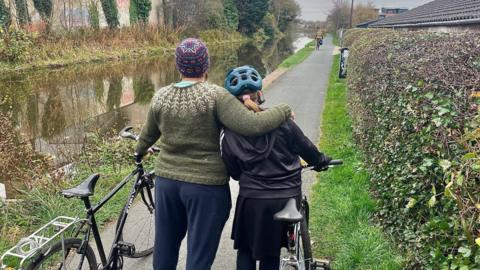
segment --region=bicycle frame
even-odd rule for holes
[[[287,247],[288,253],[288,257],[281,257],[280,269],[284,269],[288,266],[292,266],[298,270],[311,270],[309,269],[303,269],[300,260],[299,262],[300,254],[300,224],[302,221],[297,222],[289,224],[288,241]],[[308,225],[308,220],[309,208],[308,201],[304,195],[301,202],[301,207],[300,212],[305,216],[305,221]]]
[[[153,208],[154,206],[147,203],[142,190],[145,186],[144,179],[145,174],[143,167],[140,165],[126,177],[113,189],[103,198],[98,203],[92,207],[90,200],[88,197],[82,199],[85,205],[87,212],[86,223],[90,226],[84,234],[83,241],[89,243],[90,233],[92,233],[94,238],[101,261],[102,270],[114,270],[118,269],[119,248],[118,244],[129,210],[131,207],[136,196],[141,192],[143,202],[149,207]],[[120,222],[115,234],[114,239],[107,258],[103,245],[97,223],[95,217],[95,213],[98,211],[135,176],[136,174],[137,176],[135,183],[132,187],[125,209],[119,218]],[[77,269],[81,269],[85,256],[83,252]],[[76,237],[82,232],[84,224],[78,228],[74,235]],[[149,188],[146,195],[153,204],[153,197]]]
[[[293,223],[295,224],[290,224],[291,227],[288,236],[288,248],[287,246],[288,253],[288,257],[282,257],[281,260],[280,265],[280,269],[284,269],[288,266],[293,266],[298,270],[302,269],[300,267],[300,263],[298,259],[299,257],[299,243],[300,245],[299,238],[300,224],[298,223]]]

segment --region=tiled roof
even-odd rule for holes
[[[400,14],[396,16],[388,17],[383,20],[377,22],[370,25],[370,27],[392,27],[425,26],[454,25],[458,25],[475,23],[480,24],[480,0],[436,0]]]

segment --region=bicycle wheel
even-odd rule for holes
[[[52,270],[63,270],[78,269],[80,261],[82,255],[77,252],[82,243],[83,239],[72,238],[68,238],[64,240],[63,244],[65,251],[62,248],[62,241],[57,242],[47,250],[38,255],[26,269],[29,270],[45,269]],[[97,263],[93,249],[87,243],[85,250],[85,259],[82,264],[82,270],[97,270]],[[65,256],[63,261],[62,256]]]
[[[313,261],[311,244],[310,237],[307,224],[306,225],[305,217],[300,223],[300,228],[299,232],[300,234],[298,238],[299,242],[297,246],[298,250],[297,253],[297,257],[300,265],[300,269],[298,270],[311,270],[311,266]]]
[[[137,194],[130,208],[119,240],[134,245],[135,249],[133,254],[122,255],[125,257],[134,258],[139,258],[147,256],[153,252],[153,248],[155,236],[154,234],[155,230],[154,223],[155,218],[154,213],[154,204],[153,200],[152,189],[144,187]],[[117,230],[120,224],[120,218],[117,222]],[[125,213],[126,208],[124,207],[121,216]]]

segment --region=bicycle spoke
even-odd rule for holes
[[[146,190],[142,190],[137,194],[126,218],[121,236],[121,241],[135,245],[135,254],[131,255],[133,258],[142,257],[148,255],[153,251],[153,244],[151,239],[154,239],[154,212],[149,205],[149,196],[142,196]],[[130,257],[130,255],[125,256]]]

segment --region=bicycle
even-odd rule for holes
[[[145,173],[142,163],[137,161],[135,169],[93,207],[89,198],[94,194],[95,186],[100,176],[96,173],[90,176],[77,186],[63,191],[62,195],[67,198],[77,198],[83,201],[86,211],[86,217],[82,219],[63,216],[55,218],[28,237],[24,238],[15,246],[2,255],[0,259],[0,269],[14,269],[3,264],[7,258],[20,260],[20,270],[48,269],[86,269],[95,270],[99,269],[106,270],[114,270],[123,269],[124,257],[131,258],[139,258],[147,256],[153,252],[154,216],[154,202],[152,192],[154,188],[154,172]],[[100,232],[94,215],[121,189],[132,179],[137,176],[132,186],[128,199],[119,216],[115,229],[114,239],[107,258],[103,245]],[[132,127],[126,127],[119,133],[122,138],[138,140],[137,136],[131,132]],[[98,266],[95,254],[89,242],[91,234],[93,235],[101,262]],[[140,211],[141,220],[131,218],[131,211]],[[73,230],[73,237],[65,237],[66,232]],[[158,148],[152,147],[151,152],[159,152]],[[28,264],[24,269],[23,264]]]
[[[288,224],[288,231],[286,236],[288,240],[287,249],[287,254],[281,257],[280,262],[280,270],[294,269],[297,270],[330,270],[330,263],[326,260],[314,260],[312,254],[312,250],[309,231],[309,205],[306,196],[303,196],[300,205],[300,211],[297,207],[297,202],[295,198],[292,198],[288,200],[284,208],[275,214],[274,215],[274,220],[285,222]],[[329,162],[329,167],[343,164],[343,160],[333,160]],[[313,169],[313,167],[303,166],[304,169]]]

